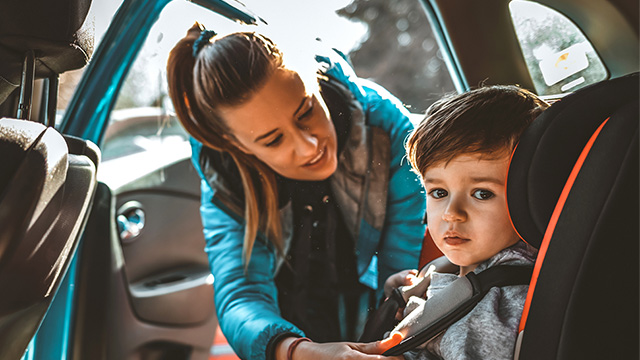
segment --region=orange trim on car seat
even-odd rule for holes
[[[526,242],[526,240],[522,237],[513,223],[513,222],[512,218],[510,214],[508,202],[506,194],[507,192],[506,185],[505,188],[505,204],[507,211],[508,217],[511,224],[512,228],[516,233],[520,239]],[[509,165],[507,169],[507,172],[505,176],[505,184],[508,184],[508,173],[509,173],[508,169],[510,168],[513,158],[514,155],[517,148],[518,144],[516,144],[511,154],[509,161]]]
[[[606,118],[593,134],[583,149],[572,170],[567,180],[553,212],[543,238],[535,264],[533,273],[523,311],[519,327],[519,331],[523,331],[525,327],[532,299],[537,282],[538,276],[552,236],[570,191],[583,164],[592,146],[604,126],[610,118]]]
[[[427,227],[424,234],[422,246],[419,259],[419,264],[417,269],[422,269],[425,265],[434,260],[444,255],[435,244],[433,240]]]

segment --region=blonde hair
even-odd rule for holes
[[[199,37],[203,29],[201,25],[195,24],[188,32],[186,36],[177,43],[170,53],[167,66],[167,73],[169,88],[169,95],[174,105],[177,117],[189,134],[204,145],[217,151],[228,153],[234,161],[239,171],[242,181],[245,202],[244,206],[245,228],[242,258],[247,269],[258,231],[262,231],[275,246],[278,253],[282,254],[282,232],[279,211],[276,178],[272,169],[254,156],[244,153],[233,142],[233,135],[219,113],[220,107],[237,106],[248,100],[267,80],[276,69],[283,67],[282,54],[270,39],[252,32],[240,32],[221,37],[215,36],[193,55],[193,44]]]

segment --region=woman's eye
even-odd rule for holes
[[[447,191],[443,189],[435,189],[431,191],[430,190],[429,195],[435,199],[439,199],[444,197],[448,195]]]
[[[277,145],[281,140],[282,138],[282,134],[280,134],[277,136],[271,141],[265,144],[265,146],[270,147]]]
[[[312,114],[314,107],[312,103],[311,106],[302,114],[298,117],[299,122],[300,121],[303,120],[308,117],[308,116]]]
[[[495,196],[491,191],[479,189],[479,190],[474,191],[472,194],[473,197],[479,200],[486,200],[491,198]]]

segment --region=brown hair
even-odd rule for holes
[[[283,66],[282,54],[270,39],[252,32],[240,32],[220,37],[216,36],[201,47],[194,58],[192,46],[203,30],[202,26],[196,23],[174,47],[170,53],[167,66],[167,75],[169,87],[169,95],[174,105],[177,117],[189,134],[204,145],[220,152],[227,152],[233,159],[238,168],[243,184],[245,203],[244,214],[246,222],[243,249],[243,260],[246,268],[249,262],[258,230],[262,231],[281,254],[282,248],[282,234],[278,208],[276,180],[273,170],[256,158],[243,152],[233,143],[235,139],[219,113],[220,107],[235,106],[242,104],[264,85],[271,74],[277,69]]]
[[[477,153],[488,154],[513,150],[525,128],[549,105],[530,91],[514,86],[495,85],[483,87],[460,94],[448,95],[437,101],[428,109],[424,118],[409,137],[406,145],[407,157],[414,171],[422,176],[429,167],[443,162],[447,162],[459,155],[467,153]]]

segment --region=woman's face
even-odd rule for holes
[[[246,102],[239,106],[223,108],[219,111],[235,138],[234,142],[243,151],[256,157],[282,176],[292,179],[312,181],[323,180],[332,175],[337,168],[337,141],[335,129],[330,119],[324,102],[321,97],[306,89],[303,82],[297,73],[286,69],[277,69],[267,80],[264,86],[260,89]]]

